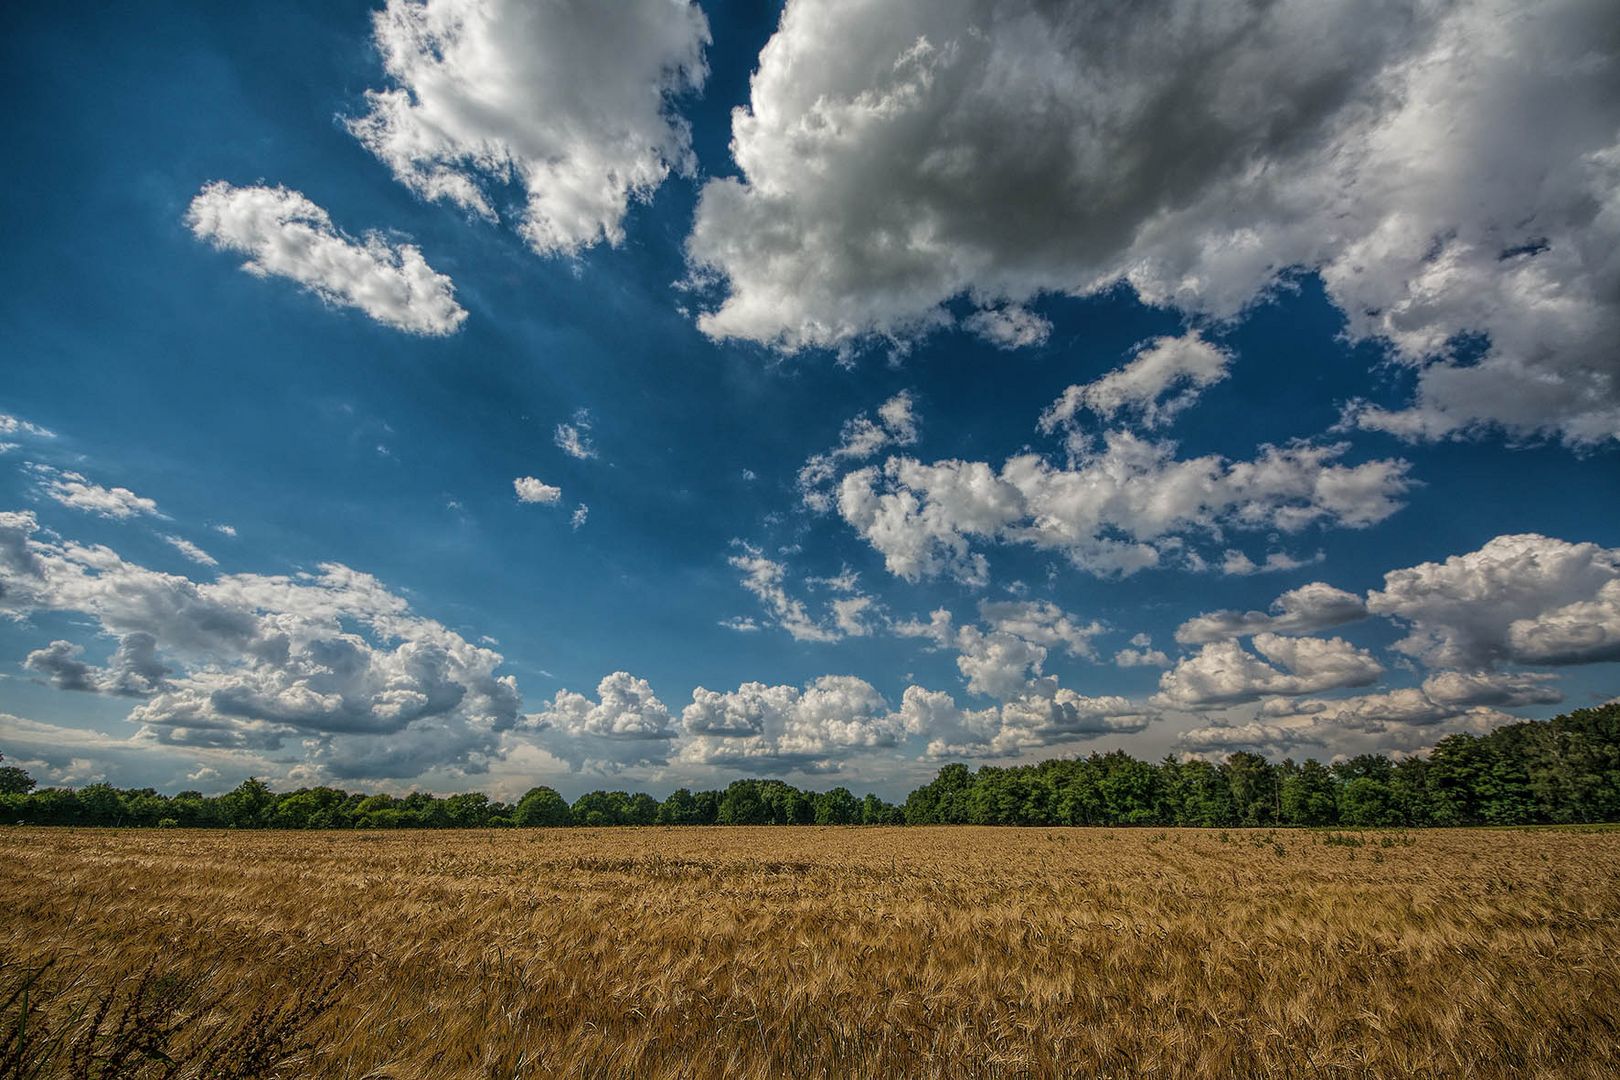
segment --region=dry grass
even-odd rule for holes
[[[137,977],[156,962],[207,989],[222,1023],[357,963],[335,1007],[315,1018],[290,1074],[360,1078],[495,1077],[1504,1076],[1620,1076],[1620,831],[1433,831],[1333,845],[1323,833],[951,828],[644,829],[380,834],[0,829],[0,951],[16,963],[57,955],[102,988]]]

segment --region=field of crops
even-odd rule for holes
[[[1379,833],[937,828],[676,828],[357,833],[78,830],[0,829],[0,958],[10,987],[53,958],[30,990],[29,1030],[61,1040],[43,1075],[62,1075],[71,1052],[102,1062],[118,1048],[117,1025],[170,1025],[150,1074],[232,1073],[218,1047],[230,1043],[238,1074],[351,1077],[657,1077],[1480,1076],[1611,1077],[1620,1075],[1620,832],[1593,829]]]

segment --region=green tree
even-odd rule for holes
[[[237,828],[258,827],[263,825],[276,799],[266,783],[250,776],[235,789],[218,799],[220,816],[223,824]]]
[[[458,828],[472,828],[484,826],[492,812],[490,800],[488,796],[480,792],[467,792],[451,795],[444,800],[444,814],[450,826]]]
[[[860,823],[862,816],[862,805],[848,789],[840,786],[815,796],[813,801],[814,807],[814,822],[819,825],[839,825]]]
[[[524,827],[549,827],[566,826],[574,823],[574,816],[568,804],[558,792],[548,786],[539,786],[529,790],[518,802],[511,818],[513,824]]]
[[[1339,794],[1339,821],[1345,824],[1357,826],[1378,826],[1396,824],[1398,820],[1393,810],[1390,786],[1386,782],[1366,776],[1359,776],[1345,784]]]
[[[1316,826],[1333,824],[1337,816],[1337,801],[1334,777],[1330,770],[1315,759],[1308,759],[1282,781],[1280,795],[1283,822],[1292,825]]]
[[[1241,750],[1230,755],[1220,768],[1230,790],[1233,808],[1238,824],[1251,827],[1272,824],[1279,820],[1280,800],[1276,771],[1263,756]]]
[[[25,795],[35,789],[36,781],[24,769],[11,765],[0,765],[0,794],[9,795]],[[4,755],[0,753],[0,762],[4,761]]]
[[[900,809],[882,799],[874,793],[868,793],[861,802],[861,823],[867,825],[903,824],[904,819]]]
[[[123,804],[116,789],[105,783],[96,783],[80,789],[78,793],[78,806],[84,823],[92,825],[114,825],[123,823],[125,816]]]
[[[658,802],[647,793],[637,792],[629,798],[622,821],[626,824],[639,825],[650,825],[656,823],[659,807]]]
[[[659,807],[656,823],[668,825],[690,825],[699,824],[697,801],[689,789],[683,787],[677,789],[668,796]]]
[[[719,824],[732,825],[756,825],[770,823],[770,808],[761,795],[755,781],[739,780],[729,785],[719,801],[716,820]]]

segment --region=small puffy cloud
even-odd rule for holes
[[[298,192],[281,187],[235,187],[221,180],[206,185],[192,202],[185,220],[194,235],[220,249],[249,256],[242,269],[261,277],[277,276],[292,280],[331,305],[358,309],[378,322],[416,335],[443,336],[456,332],[467,315],[455,300],[451,279],[431,269],[415,245],[392,243],[376,232],[357,239],[337,230],[326,211]]]
[[[1230,548],[1223,554],[1219,567],[1221,573],[1230,576],[1248,576],[1292,571],[1323,560],[1325,554],[1318,552],[1313,558],[1300,558],[1276,551],[1267,553],[1262,562],[1256,563],[1246,553]]]
[[[1201,614],[1183,623],[1176,631],[1176,642],[1183,644],[1201,644],[1265,632],[1287,634],[1310,633],[1356,621],[1368,616],[1367,606],[1361,597],[1321,582],[1313,582],[1281,594],[1271,605],[1268,612],[1224,610]]]
[[[1264,446],[1254,460],[1231,461],[1216,455],[1177,459],[1174,443],[1149,441],[1123,431],[1111,431],[1099,447],[1076,446],[1072,462],[1061,468],[1032,453],[1008,459],[999,471],[984,462],[949,460],[928,464],[903,456],[847,474],[838,488],[839,514],[884,557],[889,572],[909,581],[947,575],[969,585],[988,580],[988,561],[973,541],[1017,542],[1065,553],[1076,566],[1099,575],[1121,575],[1159,564],[1165,553],[1182,549],[1186,537],[1213,534],[1223,529],[1300,531],[1315,524],[1359,528],[1382,521],[1399,509],[1410,483],[1404,461],[1384,459],[1351,466],[1338,463],[1347,446],[1296,444],[1285,447]]]
[[[513,484],[516,495],[520,502],[532,504],[554,505],[560,502],[562,494],[560,487],[547,484],[530,475],[514,479]]]
[[[952,614],[947,609],[941,608],[931,612],[927,622],[916,620],[906,620],[893,623],[891,629],[897,636],[915,638],[927,638],[938,648],[947,647],[956,640],[956,631]]]
[[[964,320],[964,327],[998,349],[1009,350],[1043,345],[1049,339],[1052,327],[1050,321],[1020,305],[1013,304],[998,308],[982,309]]]
[[[173,535],[166,535],[162,538],[189,560],[203,566],[218,566],[217,560],[196,544],[184,538]]]
[[[1161,708],[1202,710],[1257,700],[1268,695],[1291,696],[1373,684],[1385,671],[1373,655],[1339,638],[1286,637],[1262,631],[1252,640],[1258,656],[1233,641],[1211,642],[1160,677],[1159,691],[1152,701]]]
[[[797,473],[797,485],[805,505],[818,512],[826,512],[833,507],[833,496],[829,486],[845,463],[864,460],[887,448],[914,445],[919,438],[919,420],[916,414],[914,397],[909,391],[902,391],[878,406],[876,420],[862,414],[843,424],[839,444],[831,450],[811,456]]]
[[[1129,646],[1116,652],[1114,656],[1115,665],[1122,668],[1143,667],[1168,667],[1170,663],[1168,656],[1161,650],[1152,648],[1152,637],[1146,633],[1138,633],[1130,639]]]
[[[234,526],[227,524],[216,524],[211,527],[216,531],[225,536],[233,539],[237,537],[237,531]]]
[[[631,0],[606,9],[592,4],[535,4],[517,0],[391,0],[373,17],[374,40],[389,81],[385,89],[367,91],[368,112],[349,121],[349,130],[406,185],[424,199],[448,201],[486,219],[495,220],[504,185],[517,184],[524,200],[516,227],[539,254],[573,254],[600,241],[619,244],[629,202],[648,199],[672,170],[688,172],[693,166],[688,125],[671,111],[671,97],[701,87],[708,71],[702,54],[711,37],[699,5],[678,0]]]
[[[736,616],[718,621],[718,625],[726,629],[741,633],[758,633],[762,628],[756,620],[750,617]]]
[[[621,671],[608,674],[598,684],[596,701],[573,691],[559,691],[543,710],[526,718],[526,727],[563,736],[550,742],[554,752],[577,767],[587,766],[601,771],[637,764],[659,764],[667,760],[670,742],[677,736],[669,710],[654,693],[647,681]]]
[[[65,506],[93,513],[106,518],[122,520],[141,515],[160,516],[155,500],[139,496],[124,487],[105,487],[90,481],[80,473],[60,470],[44,465],[29,463],[25,467],[36,476],[45,495]]]
[[[574,510],[570,519],[571,528],[577,531],[587,523],[589,514],[589,507],[585,504],[579,504]]]
[[[822,773],[837,771],[844,759],[856,753],[895,746],[905,732],[897,717],[889,713],[886,701],[869,683],[853,676],[828,676],[811,681],[804,688],[747,683],[730,692],[716,692],[700,687],[694,691],[692,703],[683,711],[682,722],[690,737],[681,750],[680,761],[689,764],[716,765],[741,771]]]
[[[1108,423],[1124,415],[1148,429],[1161,427],[1195,402],[1204,389],[1226,378],[1232,358],[1231,353],[1206,341],[1196,329],[1181,337],[1161,337],[1142,344],[1128,364],[1090,383],[1070,386],[1040,417],[1039,428],[1046,433],[1075,423],[1078,412],[1084,408]]]
[[[1383,589],[1368,594],[1368,610],[1404,623],[1409,632],[1394,648],[1432,667],[1482,670],[1502,663],[1571,664],[1620,659],[1620,549],[1607,549],[1591,543],[1571,543],[1537,534],[1498,535],[1476,551],[1387,573]]]

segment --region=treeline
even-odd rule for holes
[[[1154,765],[1120,751],[1011,767],[948,765],[898,807],[870,794],[861,799],[842,786],[816,793],[776,780],[738,780],[722,790],[677,790],[661,802],[646,794],[595,790],[570,803],[551,787],[535,787],[512,805],[478,794],[363,795],[324,786],[277,793],[255,778],[219,796],[92,785],[79,789],[39,788],[21,768],[0,765],[0,822],[25,824],[326,829],[652,825],[898,824],[1246,826],[1430,826],[1620,821],[1620,703],[1503,727],[1483,736],[1449,735],[1426,757],[1399,760],[1368,754],[1325,765],[1315,760],[1271,762],[1256,754],[1238,751],[1219,763],[1168,758]]]

